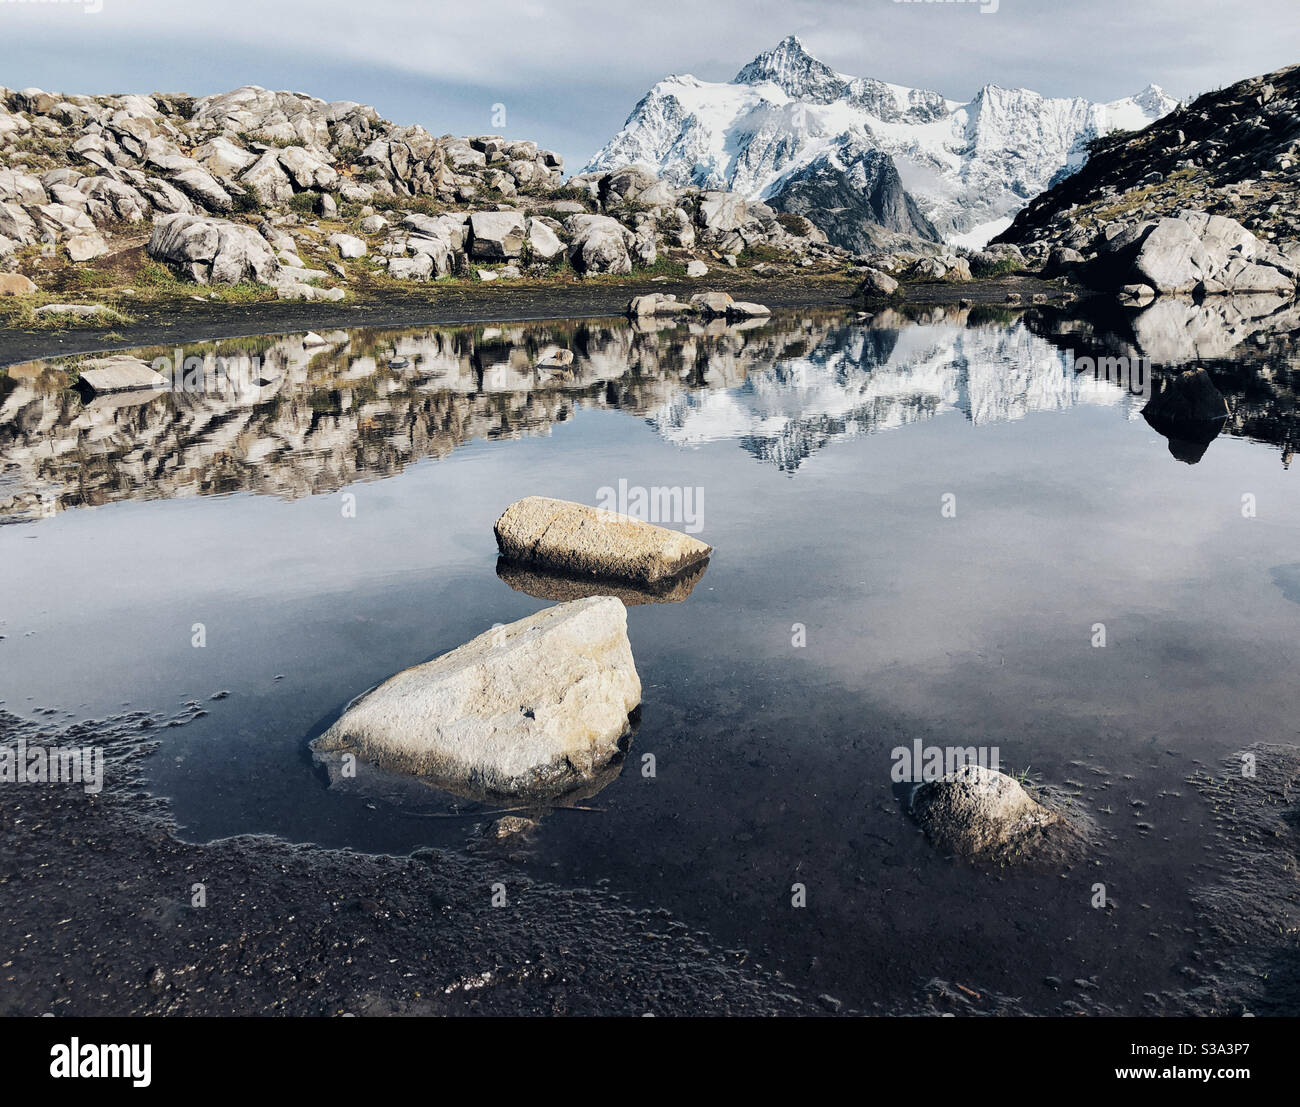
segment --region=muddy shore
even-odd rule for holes
[[[628,904],[613,892],[551,886],[522,876],[489,833],[474,857],[427,847],[407,857],[369,855],[249,835],[199,844],[180,841],[165,802],[141,790],[141,767],[157,748],[157,729],[184,725],[200,709],[193,704],[171,718],[135,713],[63,726],[26,720],[0,708],[0,744],[102,748],[105,760],[103,791],[88,795],[79,784],[8,784],[0,797],[0,1015],[206,1015],[589,1015],[1078,1014],[1065,1000],[1059,1010],[1035,1010],[977,980],[975,989],[935,978],[917,964],[915,997],[903,1006],[877,1004],[859,1013],[757,964],[748,950],[723,948],[664,909]],[[1181,996],[1165,996],[1164,1013],[1186,1015],[1290,1015],[1300,1006],[1300,884],[1297,880],[1296,802],[1300,797],[1300,746],[1258,746],[1258,776],[1241,777],[1232,761],[1194,782],[1213,809],[1218,828],[1190,894],[1199,919]],[[502,884],[507,903],[492,905]],[[1091,1014],[1123,1013],[1091,1006]]]

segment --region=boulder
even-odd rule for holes
[[[693,259],[686,264],[686,276],[690,278],[702,278],[708,274],[708,267],[702,260]]]
[[[737,230],[744,224],[747,216],[747,206],[744,197],[737,193],[717,191],[709,191],[701,194],[697,217],[697,221],[704,230],[719,233],[723,233]]]
[[[274,206],[286,204],[293,198],[294,193],[293,184],[281,165],[276,150],[267,150],[252,166],[245,171],[239,182],[253,192],[261,206]]]
[[[635,297],[629,303],[626,310],[627,314],[633,317],[667,316],[694,312],[695,308],[689,304],[678,302],[674,294],[651,293]]]
[[[899,282],[887,273],[875,268],[867,268],[864,273],[863,280],[859,290],[865,295],[871,297],[887,297],[893,295],[899,287]]]
[[[764,305],[752,302],[734,301],[726,306],[726,314],[729,319],[733,318],[742,319],[765,317],[771,314],[770,309]]]
[[[215,177],[229,181],[235,179],[238,175],[257,161],[257,156],[223,136],[218,136],[203,144],[194,151],[194,159]]]
[[[729,293],[709,291],[691,295],[690,304],[705,317],[725,316],[733,301]]]
[[[418,254],[412,258],[395,257],[390,260],[388,266],[388,275],[396,279],[427,281],[432,276],[434,268],[433,259],[427,254]]]
[[[1160,294],[1192,293],[1205,294],[1273,292],[1288,295],[1295,291],[1294,269],[1285,257],[1234,220],[1197,211],[1184,211],[1176,218],[1165,218],[1108,230],[1098,237],[1097,257],[1088,267],[1087,280],[1092,286],[1112,290],[1133,284],[1145,284]]]
[[[117,357],[91,363],[81,368],[78,383],[94,393],[102,393],[142,389],[165,389],[168,383],[166,378],[140,359],[131,357]]]
[[[1162,390],[1151,398],[1141,412],[1150,424],[1172,427],[1194,424],[1213,424],[1224,420],[1230,415],[1225,398],[1215,386],[1204,368],[1197,368],[1179,374],[1166,382]]]
[[[564,246],[555,231],[537,218],[530,218],[527,224],[527,239],[530,252],[535,260],[551,262],[563,254]]]
[[[109,316],[113,314],[112,309],[100,304],[91,305],[49,304],[35,309],[34,315],[49,316],[86,320],[93,320],[103,316]]]
[[[211,211],[228,212],[234,208],[234,202],[228,191],[206,170],[197,166],[180,172],[173,173],[170,178],[171,183],[204,208]]]
[[[1058,246],[1051,250],[1042,271],[1042,275],[1047,278],[1070,275],[1079,266],[1085,262],[1084,255],[1077,250],[1068,247]]]
[[[24,296],[33,294],[38,291],[37,286],[28,278],[22,274],[10,273],[0,273],[0,296]]]
[[[109,247],[102,235],[97,232],[71,236],[66,243],[67,254],[72,261],[80,263],[105,255],[109,252]]]
[[[645,585],[657,585],[708,559],[713,548],[688,535],[613,512],[563,500],[533,496],[510,505],[494,525],[500,554],[510,562],[541,566],[557,572],[630,581]]]
[[[368,250],[366,243],[358,237],[346,234],[339,233],[330,236],[327,240],[328,244],[339,252],[340,257],[347,259],[366,257]]]
[[[525,218],[522,213],[509,211],[505,212],[475,212],[470,217],[470,256],[478,260],[503,260],[517,258],[522,255],[526,234]]]
[[[578,788],[619,757],[631,729],[629,717],[641,701],[641,688],[627,635],[626,608],[614,597],[599,596],[547,608],[519,621],[494,628],[434,660],[400,672],[351,703],[340,718],[311,745],[316,755],[351,753],[388,771],[413,773],[462,792],[470,790],[489,796],[552,797]]]
[[[910,812],[935,846],[972,861],[1001,863],[1033,859],[1058,853],[1065,840],[1073,837],[1068,823],[1033,799],[1016,780],[999,771],[968,763],[939,780],[920,784],[912,791]]]
[[[566,221],[565,228],[571,239],[568,251],[569,259],[575,270],[582,274],[608,273],[624,275],[632,273],[632,264],[628,249],[628,240],[633,236],[618,221],[608,216],[575,214]]]
[[[162,216],[156,223],[146,250],[150,256],[168,263],[201,283],[233,285],[245,280],[266,284],[275,283],[281,266],[267,241],[253,227],[213,218],[181,214]]]

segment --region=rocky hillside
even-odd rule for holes
[[[1086,166],[1030,203],[997,242],[1017,245],[1031,257],[1048,257],[1049,270],[1077,277],[1084,283],[1103,289],[1127,288],[1132,297],[1174,292],[1264,292],[1291,294],[1300,271],[1300,65],[1206,94],[1141,131],[1097,142]]]
[[[561,157],[530,142],[491,137],[434,136],[419,126],[397,126],[365,105],[247,87],[199,99],[179,95],[65,96],[33,89],[0,93],[0,292],[19,293],[60,281],[60,267],[106,268],[133,250],[167,266],[175,279],[200,284],[273,286],[283,298],[342,298],[355,279],[425,281],[451,275],[488,280],[556,272],[624,274],[675,265],[699,276],[708,266],[764,257],[796,265],[843,264],[846,254],[808,224],[726,191],[673,186],[641,171],[603,172],[565,181]],[[140,274],[140,281],[158,280],[157,266]]]
[[[1118,133],[1093,145],[1093,155],[1082,169],[1031,201],[999,240],[1021,244],[1040,241],[1077,248],[1088,244],[1091,232],[1119,218],[1175,216],[1187,208],[1232,217],[1258,236],[1270,240],[1300,239],[1300,66],[1294,66],[1204,95],[1139,132]]]
[[[910,228],[886,224],[890,230],[922,234],[927,226],[952,245],[980,246],[1006,225],[1027,200],[1085,162],[1087,141],[1117,129],[1140,128],[1173,108],[1176,102],[1153,85],[1137,95],[1102,105],[1079,98],[1047,98],[1028,90],[986,86],[968,103],[946,99],[942,94],[838,73],[810,54],[792,35],[742,68],[731,82],[705,82],[691,76],[671,76],[655,85],[633,110],[621,131],[588,163],[587,170],[605,170],[627,164],[642,166],[679,185],[727,188],[793,211],[799,208],[777,202],[786,189],[821,175],[878,178],[874,163],[885,157],[915,202],[923,221]],[[843,218],[823,227],[834,241],[856,250],[858,243],[838,237]],[[879,213],[869,202],[858,213],[868,223]]]

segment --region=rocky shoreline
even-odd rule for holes
[[[154,727],[186,724],[195,707],[169,720],[139,712],[62,727],[28,721],[0,709],[0,742],[103,747],[105,789],[91,796],[75,785],[10,786],[0,810],[0,902],[2,1005],[5,1016],[214,1015],[583,1015],[1078,1014],[1067,996],[1045,1011],[974,980],[956,985],[915,966],[916,986],[909,999],[851,1011],[834,996],[807,994],[796,981],[756,964],[749,950],[726,949],[663,909],[632,904],[608,890],[563,888],[526,877],[511,862],[509,833],[496,834],[488,811],[466,816],[467,830],[480,818],[483,848],[472,856],[426,847],[407,857],[361,854],[250,835],[197,844],[180,840],[165,802],[142,791],[142,767],[157,748]],[[1228,1016],[1293,1014],[1297,1003],[1295,856],[1287,818],[1300,786],[1300,757],[1294,747],[1258,747],[1259,777],[1242,778],[1235,758],[1220,773],[1203,771],[1193,783],[1214,812],[1214,848],[1189,889],[1198,917],[1186,992],[1161,996],[1163,1014]],[[1129,1006],[1088,1005],[1092,1014],[1127,1015],[1151,997],[1132,996]],[[509,907],[492,906],[493,883],[505,884]]]

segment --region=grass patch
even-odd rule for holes
[[[976,279],[989,279],[1011,274],[1018,271],[1020,267],[1013,258],[1003,258],[991,263],[976,258],[971,260],[971,266],[972,276]]]
[[[90,329],[108,326],[129,326],[135,322],[135,318],[114,308],[108,308],[92,316],[82,317],[50,313],[38,314],[36,304],[28,302],[20,304],[9,313],[8,325],[16,329],[47,331],[57,331],[69,329]]]

